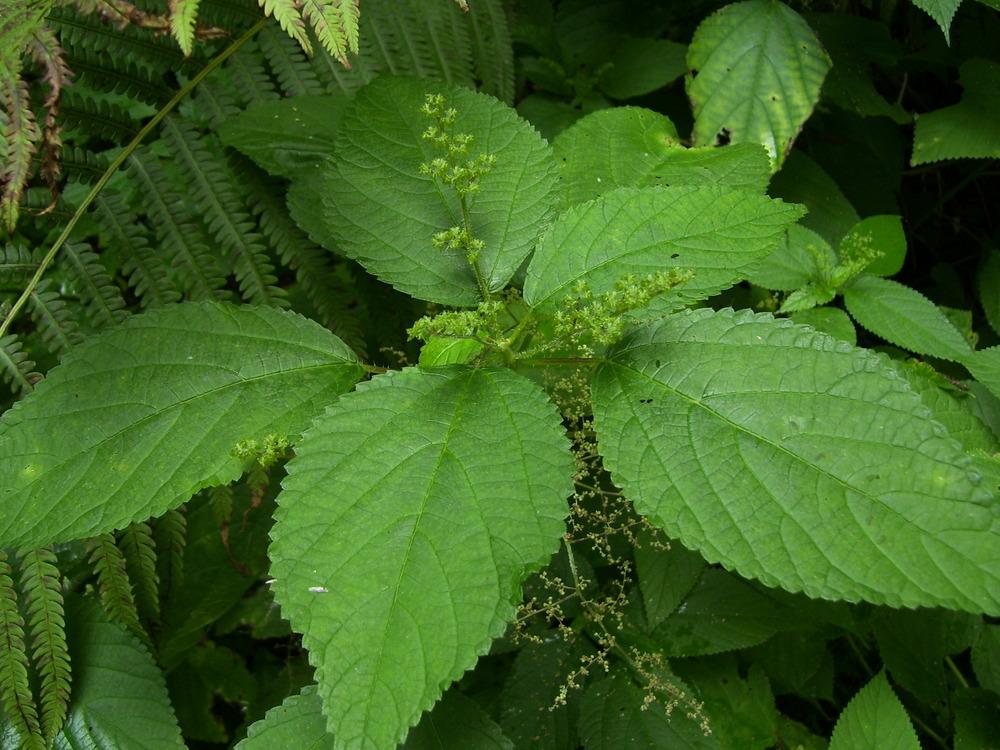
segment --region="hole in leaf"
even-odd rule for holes
[[[730,145],[731,140],[731,133],[730,129],[723,127],[716,136],[715,143],[717,147]]]

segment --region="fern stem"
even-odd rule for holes
[[[95,199],[118,169],[143,141],[178,104],[200,84],[199,83],[268,24],[269,18],[263,17],[241,36],[203,67],[195,76],[176,92],[172,98],[153,116],[114,159],[80,204],[63,230],[45,255],[25,289],[11,308],[0,325],[0,338],[4,335],[17,315],[27,302],[32,293],[79,221]]]

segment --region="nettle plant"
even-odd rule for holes
[[[0,549],[0,606],[0,739],[5,747],[177,747],[183,744],[149,648],[165,671],[182,723],[211,737],[183,694],[213,671],[241,675],[214,644],[185,662],[209,626],[223,635],[248,617],[260,633],[285,633],[257,612],[219,613],[183,591],[211,587],[212,570],[266,571],[266,588],[310,655],[310,684],[252,725],[238,747],[421,748],[821,748],[827,741],[775,710],[769,680],[822,714],[835,667],[825,642],[839,637],[861,669],[828,748],[921,747],[913,727],[944,743],[932,727],[951,724],[945,663],[965,690],[954,709],[956,737],[989,738],[996,697],[971,688],[951,657],[969,648],[981,687],[998,685],[1000,638],[979,616],[1000,617],[1000,465],[991,414],[1000,393],[1000,347],[978,349],[957,315],[889,277],[900,271],[907,242],[898,216],[857,214],[811,212],[790,197],[818,171],[790,149],[817,102],[832,60],[804,18],[782,3],[757,0],[728,6],[701,22],[686,53],[686,88],[696,117],[690,146],[665,115],[637,106],[579,109],[550,144],[506,102],[460,85],[366,72],[343,93],[267,98],[238,115],[209,121],[221,142],[289,181],[287,205],[298,228],[427,308],[407,329],[420,348],[418,364],[390,369],[366,361],[326,326],[287,308],[214,300],[145,302],[150,285],[129,281],[148,310],[126,318],[99,284],[91,303],[117,324],[75,340],[38,386],[4,348],[27,393],[0,420]],[[184,159],[211,233],[240,262],[230,264],[244,299],[285,300],[252,227],[292,238],[278,250],[310,278],[294,243],[308,244],[259,176],[252,218],[222,185],[221,145],[183,120],[166,120],[167,143]],[[968,100],[922,119],[914,158],[947,159],[933,133],[981,115],[996,65],[980,59],[962,66]],[[55,551],[70,557],[84,539],[100,599],[128,633],[77,596],[63,604]],[[856,346],[852,321],[900,349],[965,368],[976,380],[960,383],[923,364]],[[621,65],[574,81],[576,97],[644,93]],[[872,629],[892,678],[925,705],[909,717],[883,671],[870,668],[862,641]],[[153,151],[130,160],[131,175],[155,198],[160,179]],[[274,506],[267,556],[241,533]],[[160,618],[163,593],[191,606]],[[44,312],[56,293],[45,288],[31,300]],[[191,558],[214,561],[185,574],[184,543]],[[172,249],[183,248],[187,224],[177,224]],[[100,216],[106,221],[127,210],[112,201]],[[159,201],[156,228],[177,206]],[[226,296],[221,282],[202,296]],[[758,67],[733,65],[747,53]]]

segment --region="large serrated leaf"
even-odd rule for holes
[[[701,310],[680,314],[634,332],[596,372],[593,384],[595,425],[606,465],[637,509],[676,539],[744,575],[815,597],[869,601],[897,606],[942,606],[978,612],[1000,613],[1000,552],[994,540],[1000,529],[1000,511],[993,494],[959,446],[931,416],[918,397],[884,359],[804,327],[747,312]]]
[[[716,185],[764,192],[770,177],[769,161],[763,148],[755,144],[740,144],[725,148],[683,148],[671,120],[656,112],[638,107],[616,107],[595,112],[585,116],[557,137],[553,143],[554,152],[561,169],[563,204],[568,206],[590,200],[618,187],[637,187],[683,185]]]
[[[611,290],[619,279],[630,274],[642,275],[670,268],[689,269],[695,276],[667,293],[667,303],[676,306],[717,293],[741,279],[746,271],[773,251],[786,228],[802,215],[802,208],[750,192],[713,187],[682,186],[667,188],[621,188],[564,212],[540,242],[528,269],[523,297],[532,306],[552,307],[571,294],[574,285],[583,280],[596,295]]]
[[[892,344],[920,354],[961,362],[973,352],[960,332],[931,301],[915,290],[892,280],[864,274],[843,290],[845,307],[859,324]]]
[[[573,462],[555,409],[535,384],[507,370],[450,368],[432,371],[411,370],[379,376],[332,407],[304,437],[288,467],[270,548],[276,599],[309,650],[337,748],[388,747],[399,741],[449,684],[471,666],[513,617],[523,576],[545,562],[556,549],[563,532]]]
[[[695,113],[693,136],[695,145],[708,145],[751,142],[763,145],[769,151],[775,170],[781,165],[794,139],[819,98],[821,86],[831,64],[828,56],[805,20],[789,7],[775,0],[749,0],[729,5],[705,19],[696,31],[688,52],[687,90]]]
[[[916,121],[911,165],[915,166],[946,159],[979,158],[1000,158],[1000,132],[996,119],[1000,106],[1000,64],[982,59],[971,59],[962,64],[960,72],[963,89],[962,100],[957,104],[920,115]]]
[[[840,716],[831,737],[830,750],[857,750],[861,748],[877,748],[881,750],[920,750],[921,746],[904,708],[890,686],[884,672],[880,672],[852,698]]]
[[[351,387],[364,372],[349,349],[333,333],[296,314],[268,308],[242,307],[207,302],[176,305],[137,316],[73,349],[67,357],[30,396],[5,413],[0,422],[0,545],[32,547],[99,534],[161,513],[186,501],[199,488],[231,481],[242,473],[242,461],[231,454],[240,439],[260,439],[272,433],[294,437],[337,395]]]
[[[89,750],[182,750],[185,746],[171,705],[162,673],[144,647],[120,625],[109,621],[95,602],[74,598],[68,600],[66,624],[73,671],[73,683],[67,719],[53,746],[58,749],[85,748]],[[14,728],[0,714],[0,748],[20,748]]]
[[[950,27],[955,14],[961,4],[962,0],[911,0],[915,5],[920,8],[933,18],[941,29],[946,39],[950,42]]]
[[[360,262],[368,271],[402,291],[422,299],[452,305],[474,305],[480,300],[476,279],[463,251],[434,248],[432,236],[464,222],[456,191],[421,173],[420,166],[444,155],[422,136],[432,121],[420,111],[427,93],[441,93],[458,113],[453,132],[474,136],[468,157],[489,153],[497,155],[497,165],[479,181],[479,191],[470,198],[470,221],[473,235],[486,244],[478,256],[481,272],[491,290],[501,289],[520,266],[549,220],[555,204],[556,167],[550,148],[530,125],[518,117],[515,111],[489,96],[425,80],[381,77],[360,90],[340,123],[334,160],[319,168],[335,170],[312,209],[300,206],[297,213],[322,213],[309,224],[325,226],[328,235],[314,238]]]
[[[307,686],[299,694],[288,697],[282,704],[269,710],[264,718],[250,725],[246,737],[236,745],[237,750],[271,750],[275,748],[294,748],[298,750],[331,750],[335,747],[332,735],[326,732],[326,720],[322,713],[320,700],[315,686]]]

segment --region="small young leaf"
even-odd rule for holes
[[[738,282],[747,269],[773,251],[784,230],[803,214],[801,208],[745,191],[708,187],[684,187],[632,189],[622,188],[564,212],[540,242],[528,269],[523,298],[531,305],[550,308],[572,293],[574,285],[583,280],[594,294],[608,293],[623,276],[673,268],[693,270],[693,277],[667,293],[667,304],[676,307],[689,301],[704,298]]]
[[[933,303],[917,291],[898,282],[864,274],[844,289],[844,302],[848,311],[861,326],[891,343],[916,353],[960,362],[965,360],[972,352],[964,337]]]
[[[436,337],[428,341],[421,349],[418,362],[421,367],[429,367],[469,363],[481,352],[483,344],[473,339],[460,339]]]
[[[558,136],[553,143],[554,152],[561,169],[563,205],[570,206],[590,200],[618,187],[636,187],[686,185],[717,185],[764,193],[770,177],[769,161],[763,148],[755,144],[739,144],[724,148],[683,148],[672,122],[660,113],[637,107],[616,107],[592,113],[582,118]]]
[[[538,386],[508,370],[453,368],[429,371],[412,369],[377,377],[330,408],[304,437],[283,481],[270,552],[276,599],[309,650],[336,747],[389,746],[401,741],[422,712],[434,704],[446,686],[471,667],[513,616],[523,576],[545,563],[560,543],[571,488],[572,458],[555,409]]]
[[[963,63],[960,72],[964,92],[962,100],[957,104],[927,113],[919,115],[916,122],[911,162],[914,166],[947,159],[978,158],[1000,158],[1000,129],[996,125],[996,114],[1000,107],[1000,64],[982,59],[972,59]]]
[[[313,237],[321,244],[339,249],[381,279],[418,298],[453,305],[474,305],[480,300],[476,279],[463,252],[434,247],[433,235],[464,223],[456,191],[420,171],[422,166],[443,155],[423,135],[434,122],[420,111],[427,94],[440,93],[457,113],[453,131],[474,137],[466,158],[494,153],[497,164],[480,180],[478,192],[468,197],[471,233],[484,244],[477,260],[489,289],[502,289],[525,259],[550,218],[555,202],[556,167],[549,145],[511,109],[491,97],[460,88],[417,79],[382,77],[360,90],[341,121],[336,146],[336,160],[319,168],[336,170],[311,212],[321,212],[326,235]]]
[[[904,708],[890,686],[884,672],[880,672],[852,698],[840,716],[832,735],[829,750],[858,750],[862,748],[877,748],[881,750],[921,750],[920,744]]]
[[[830,67],[829,57],[804,19],[783,3],[772,0],[749,0],[729,5],[705,19],[696,31],[688,52],[687,90],[695,113],[694,144],[706,146],[749,142],[762,144],[770,155],[775,171],[781,165],[795,137],[818,100],[823,81]]]
[[[836,246],[852,227],[860,221],[860,217],[835,180],[815,161],[801,151],[792,151],[782,168],[772,179],[769,190],[770,195],[788,201],[802,204],[809,210],[801,222],[803,226],[816,232],[832,246]]]
[[[699,310],[680,314],[634,332],[595,373],[593,388],[595,425],[607,468],[637,508],[673,537],[741,574],[815,597],[870,601],[895,606],[943,606],[977,612],[1000,613],[996,537],[1000,525],[993,493],[954,440],[932,419],[918,397],[883,358],[789,322],[747,312]]]
[[[351,352],[332,333],[297,315],[268,308],[237,307],[207,302],[175,305],[137,316],[73,349],[34,393],[3,414],[0,424],[0,503],[6,509],[0,522],[0,545],[36,546],[99,534],[174,508],[202,487],[231,481],[243,472],[242,461],[231,454],[238,441],[277,433],[296,436],[324,404],[358,380],[363,371]]]
[[[236,750],[271,750],[275,748],[302,748],[310,750],[334,750],[335,746],[333,736],[326,731],[326,719],[323,714],[321,702],[316,686],[308,686],[302,690],[300,694],[291,696],[280,705],[269,710],[264,718],[252,724],[248,730],[247,737],[237,744]]]

